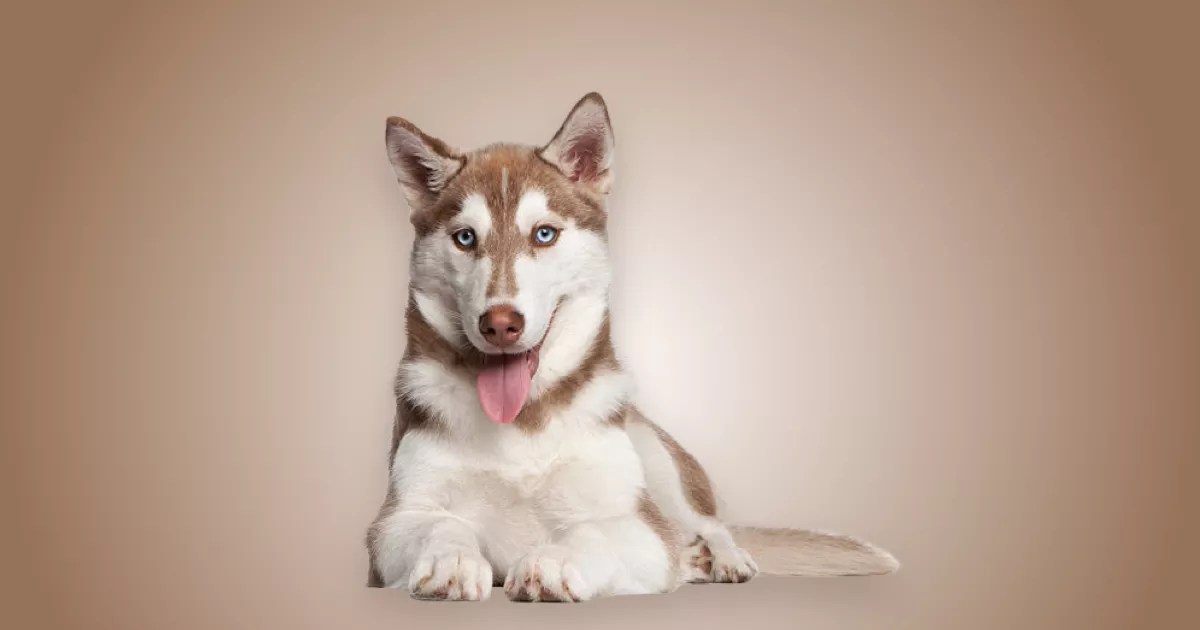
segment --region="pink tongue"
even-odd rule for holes
[[[490,419],[497,423],[508,424],[514,420],[527,400],[530,390],[532,374],[528,353],[510,355],[491,356],[479,375],[477,382],[478,395],[483,409]]]

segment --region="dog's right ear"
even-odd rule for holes
[[[450,181],[461,169],[466,162],[462,154],[442,141],[426,134],[407,120],[397,117],[392,117],[387,120],[385,139],[388,155],[412,211],[419,212],[432,204]]]

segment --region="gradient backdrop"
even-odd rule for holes
[[[386,3],[137,5],[45,2],[3,9],[3,377],[0,625],[13,628],[145,629],[406,627],[579,628],[1195,628],[1200,523],[1199,216],[1195,13],[1183,3],[709,2]],[[905,568],[893,578],[758,581],[742,587],[689,587],[668,597],[615,599],[579,607],[417,604],[398,592],[365,589],[362,536],[383,495],[410,230],[383,148],[384,118],[400,114],[457,145],[547,140],[578,97],[595,88],[609,100],[620,150],[610,229],[617,268],[613,302],[619,353],[641,382],[640,404],[705,462],[736,521],[833,529],[863,536],[896,552]]]

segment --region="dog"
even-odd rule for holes
[[[415,234],[406,317],[407,346],[396,378],[396,403],[386,499],[366,535],[369,586],[401,588],[417,599],[486,601],[496,585],[513,601],[579,602],[605,596],[666,593],[690,582],[742,583],[760,573],[776,575],[859,575],[891,573],[899,566],[888,552],[855,538],[811,531],[728,526],[719,517],[713,488],[702,466],[669,434],[638,411],[631,396],[631,382],[614,353],[608,304],[611,276],[606,234],[607,196],[613,184],[615,139],[607,105],[597,92],[580,99],[548,143],[540,147],[501,143],[470,151],[459,150],[399,117],[387,119],[386,150],[408,205]]]

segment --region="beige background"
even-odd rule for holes
[[[483,622],[495,627],[541,627],[1086,628],[1195,627],[1200,521],[1200,339],[1200,238],[1195,16],[1185,3],[739,2],[435,3],[147,7],[48,4],[4,11],[3,316],[3,510],[0,522],[0,626],[26,628],[368,628]],[[403,346],[400,315],[410,232],[382,147],[383,118],[398,113],[457,144],[546,140],[577,97],[595,88],[608,98],[617,134],[620,166],[611,227],[617,270],[614,305],[618,351],[640,380],[642,406],[705,461],[736,521],[830,528],[863,536],[894,550],[906,566],[893,578],[758,581],[742,587],[690,587],[668,597],[615,599],[581,607],[421,605],[396,592],[365,589],[361,537],[383,494],[392,372]]]

